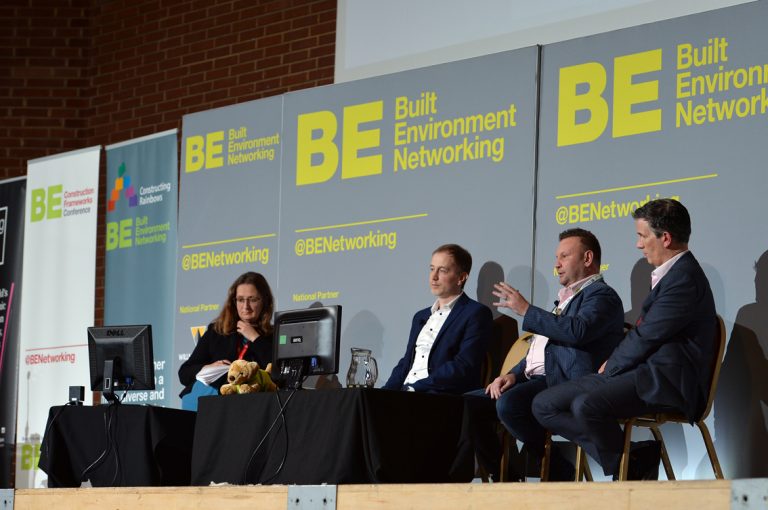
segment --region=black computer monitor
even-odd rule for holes
[[[310,375],[328,375],[337,374],[339,370],[340,331],[342,307],[338,305],[276,312],[274,320],[275,324],[274,360],[277,370],[272,370],[282,387],[300,388],[303,379]]]
[[[127,325],[119,326],[87,327],[91,383],[91,391],[101,391],[106,399],[111,402],[119,402],[114,392],[129,390],[155,390],[154,367],[151,325]]]

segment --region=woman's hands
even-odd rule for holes
[[[248,322],[242,320],[238,320],[236,327],[238,332],[239,333],[248,340],[252,342],[256,340],[260,336],[255,327]]]

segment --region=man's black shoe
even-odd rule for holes
[[[629,461],[627,477],[627,480],[658,480],[659,465],[661,460],[661,443],[652,439],[647,441],[633,442],[630,447]],[[618,475],[614,475],[613,479],[618,481]]]

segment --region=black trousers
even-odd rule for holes
[[[582,446],[586,452],[600,463],[606,475],[617,475],[624,442],[624,433],[617,420],[654,412],[669,411],[669,407],[647,404],[637,394],[634,372],[629,372],[612,377],[602,374],[593,374],[555,386],[539,394],[533,401],[533,412],[540,423],[550,431]]]
[[[534,397],[547,388],[545,376],[536,376],[530,380],[524,379],[507,390],[496,400],[491,399],[482,389],[465,394],[465,408],[469,413],[470,432],[473,439],[478,462],[493,478],[498,480],[501,456],[501,446],[496,430],[496,424],[500,421],[514,438],[524,443],[529,451],[539,460],[543,455],[544,447],[545,430],[534,418],[531,405]],[[525,478],[525,466],[518,466],[512,478]]]

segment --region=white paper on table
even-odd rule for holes
[[[205,366],[200,370],[196,376],[197,380],[207,385],[209,385],[213,382],[220,378],[222,375],[227,373],[229,369],[229,365],[216,365],[214,366]]]

